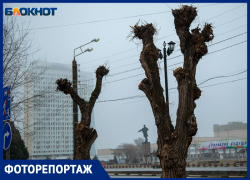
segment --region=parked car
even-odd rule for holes
[[[160,163],[158,162],[156,162],[152,164],[152,168],[161,168]]]

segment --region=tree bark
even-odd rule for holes
[[[211,24],[206,24],[201,33],[199,26],[189,32],[190,25],[197,15],[196,8],[191,6],[183,6],[180,9],[172,10],[172,13],[175,18],[174,22],[178,37],[179,35],[181,51],[184,55],[184,60],[183,69],[181,66],[172,72],[176,78],[178,84],[179,100],[177,115],[176,126],[173,127],[163,94],[163,89],[160,83],[159,69],[157,64],[158,56],[158,52],[153,42],[153,36],[156,31],[152,24],[145,24],[138,27],[138,23],[132,27],[134,35],[132,39],[137,38],[142,40],[143,44],[143,49],[141,53],[140,60],[142,66],[145,71],[146,78],[142,80],[138,88],[143,91],[147,97],[150,103],[155,119],[155,123],[157,127],[158,137],[157,141],[158,149],[156,153],[159,158],[163,173],[161,177],[164,178],[186,178],[186,160],[188,147],[191,144],[192,138],[198,130],[194,113],[196,105],[194,101],[200,97],[202,91],[197,87],[195,77],[197,64],[200,58],[207,53],[207,47],[205,43],[213,39],[213,33]]]
[[[62,91],[65,95],[70,94],[71,98],[76,102],[79,107],[81,114],[81,121],[77,126],[77,132],[76,138],[77,144],[76,155],[76,159],[90,159],[90,149],[92,145],[98,136],[96,130],[92,128],[90,128],[91,120],[91,114],[95,103],[101,91],[102,84],[102,80],[103,76],[107,75],[109,71],[108,69],[107,69],[103,66],[99,66],[96,71],[96,85],[94,90],[91,95],[89,102],[87,102],[83,99],[78,96],[78,95],[71,86],[71,82],[66,79],[58,79],[56,82],[58,86],[57,87],[56,91]]]

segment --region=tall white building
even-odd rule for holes
[[[45,159],[48,157],[52,159],[65,159],[70,157],[72,160],[73,154],[73,101],[69,95],[66,95],[59,91],[55,92],[57,85],[56,80],[60,78],[66,78],[72,82],[72,64],[46,63],[46,70],[43,74],[39,76],[40,79],[34,82],[26,84],[24,88],[24,92],[28,100],[24,104],[24,139],[26,147],[28,148],[30,159]],[[88,101],[91,95],[93,88],[94,77],[93,73],[85,72],[80,72],[78,69],[78,95]],[[25,78],[26,81],[37,76],[37,75],[44,66],[43,64],[39,64],[34,68],[33,68]],[[91,159],[95,154],[95,142],[91,148]],[[93,112],[92,115],[91,127],[95,128]],[[78,121],[80,121],[81,115],[80,111],[78,111]],[[46,93],[42,92],[46,91]]]

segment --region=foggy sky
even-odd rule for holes
[[[80,70],[94,72],[97,67],[104,64],[110,68],[110,74],[102,80],[105,84],[94,108],[95,123],[98,136],[96,143],[96,149],[115,148],[122,143],[132,143],[135,138],[143,137],[142,133],[137,132],[145,125],[149,128],[148,135],[149,142],[156,143],[157,137],[157,130],[150,105],[144,93],[138,89],[139,82],[145,77],[144,70],[140,67],[139,58],[142,47],[140,40],[131,41],[127,38],[131,30],[130,26],[134,26],[139,20],[154,24],[159,31],[155,38],[155,45],[162,50],[164,41],[168,42],[173,41],[177,44],[174,51],[168,58],[168,80],[170,106],[170,114],[174,125],[178,103],[177,83],[171,70],[182,66],[183,56],[175,57],[180,55],[179,39],[175,32],[174,19],[170,9],[180,8],[181,3],[151,3],[101,4],[97,3],[67,4],[14,4],[5,5],[11,7],[56,7],[55,16],[42,16],[16,17],[25,22],[26,28],[29,24],[36,47],[42,48],[34,57],[46,58],[48,62],[62,63],[69,64],[73,59],[73,50],[77,47],[89,42],[95,38],[100,38],[100,42],[95,42],[83,47],[83,50],[92,47],[93,51],[82,54],[75,59],[80,66]],[[213,41],[208,44],[208,53],[214,52],[203,57],[198,64],[196,76],[197,84],[214,77],[232,75],[247,70],[247,41],[247,26],[247,5],[240,3],[221,4],[196,3],[192,4],[198,8],[198,16],[190,28],[198,26],[203,27],[205,22],[213,23],[215,37]],[[198,127],[197,137],[213,137],[213,124],[226,124],[233,121],[247,123],[247,79],[241,80],[208,87],[205,86],[246,78],[247,72],[235,76],[212,79],[199,86],[202,91],[200,99],[196,100],[197,106],[195,110]],[[161,69],[160,75],[162,86],[165,91],[164,68],[163,60],[159,60]],[[100,101],[120,99],[137,95],[145,97],[124,100],[105,102]],[[233,45],[236,45],[224,50],[220,50]],[[120,74],[111,76],[120,72],[125,72]]]

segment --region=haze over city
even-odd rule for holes
[[[127,38],[133,26],[138,22],[140,24],[145,22],[154,24],[158,32],[154,40],[156,47],[162,50],[164,40],[167,44],[170,40],[176,43],[174,52],[167,58],[170,113],[173,124],[175,123],[178,100],[177,83],[172,70],[182,66],[183,56],[180,50],[180,43],[174,27],[174,18],[171,11],[187,3],[106,3],[72,3],[50,3],[49,6],[57,8],[54,16],[38,16],[16,17],[17,21],[23,21],[25,30],[27,27],[30,31],[36,46],[41,50],[34,54],[34,58],[45,59],[49,62],[56,63],[71,64],[73,59],[73,50],[78,47],[89,42],[95,38],[100,38],[99,42],[94,42],[83,47],[83,50],[93,47],[93,51],[85,53],[75,58],[80,67],[80,71],[92,72],[94,82],[95,80],[94,72],[98,66],[103,65],[109,67],[110,72],[103,80],[103,85],[101,93],[94,107],[94,119],[98,137],[95,142],[96,149],[115,148],[122,143],[133,143],[135,138],[144,137],[138,132],[145,124],[148,128],[148,142],[155,143],[157,139],[157,130],[150,104],[144,93],[138,89],[138,85],[145,76],[144,72],[139,61],[142,45],[141,41],[137,40],[130,41],[131,38]],[[196,137],[213,137],[213,124],[221,125],[230,122],[247,122],[247,15],[247,3],[193,3],[198,9],[198,15],[191,28],[198,26],[202,28],[205,23],[213,23],[214,40],[208,43],[208,54],[201,59],[197,67],[196,78],[198,87],[202,90],[201,97],[196,102],[195,115],[197,119],[198,131]],[[49,4],[14,3],[16,4],[5,4],[4,7],[45,7]],[[161,84],[165,94],[164,63],[159,58]]]

